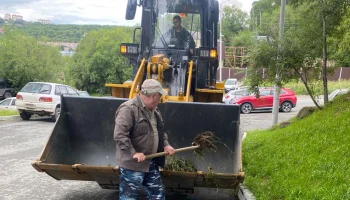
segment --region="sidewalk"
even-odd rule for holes
[[[0,116],[0,121],[14,120],[18,120],[21,119],[19,115],[14,115],[12,116]]]

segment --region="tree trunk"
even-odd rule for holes
[[[298,75],[305,86],[306,89],[313,102],[319,110],[322,110],[322,108],[317,102],[314,95],[313,94],[308,84],[307,77],[306,79],[307,75],[305,75],[305,78],[303,77],[301,72],[299,72],[297,68],[294,68],[295,71]]]
[[[327,43],[326,26],[326,15],[324,11],[322,12],[323,24],[323,59],[323,66],[322,70],[323,78],[324,98],[324,104],[327,104],[328,102],[328,86],[327,81],[328,83],[327,76]]]

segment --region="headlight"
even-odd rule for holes
[[[216,59],[217,57],[217,50],[215,49],[205,48],[201,48],[199,51],[199,57],[201,58]]]
[[[214,50],[210,50],[210,57],[212,58],[216,58],[217,56],[217,52],[214,48]]]
[[[130,43],[123,43],[122,45],[121,43],[120,49],[120,53],[126,55],[124,54],[128,54],[137,55],[138,53],[138,49],[139,45],[138,44]]]
[[[209,57],[209,50],[200,50],[200,57]]]

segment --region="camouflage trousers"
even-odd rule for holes
[[[120,175],[119,196],[119,200],[137,200],[138,198],[141,187],[143,186],[147,194],[147,199],[152,200],[165,200],[164,192],[164,188],[158,167],[152,159],[149,172],[142,172],[130,170],[123,168],[119,168]]]

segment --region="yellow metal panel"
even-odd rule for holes
[[[188,99],[188,101],[186,101],[186,98],[179,96],[166,96],[164,99],[165,103],[166,101],[177,102],[193,102],[193,96],[190,96]]]
[[[217,90],[213,89],[214,90],[208,89],[196,89],[196,92],[203,93],[212,93],[223,94],[223,90],[221,90],[215,89]]]
[[[145,65],[146,61],[144,58],[141,63],[137,73],[132,84],[131,90],[130,92],[129,99],[131,99],[138,93],[139,93],[140,86],[143,79],[143,78],[145,71]]]
[[[186,95],[186,102],[189,102],[190,94],[192,79],[193,62],[193,61],[190,61],[189,65],[188,74],[189,72],[187,84]]]
[[[132,85],[130,84],[124,83],[122,84],[105,84],[106,87],[119,88],[131,88]]]
[[[224,82],[216,82],[215,88],[218,89],[219,89],[223,90],[224,88]]]
[[[158,54],[151,57],[151,62],[154,63],[162,63],[164,55],[165,54]]]

